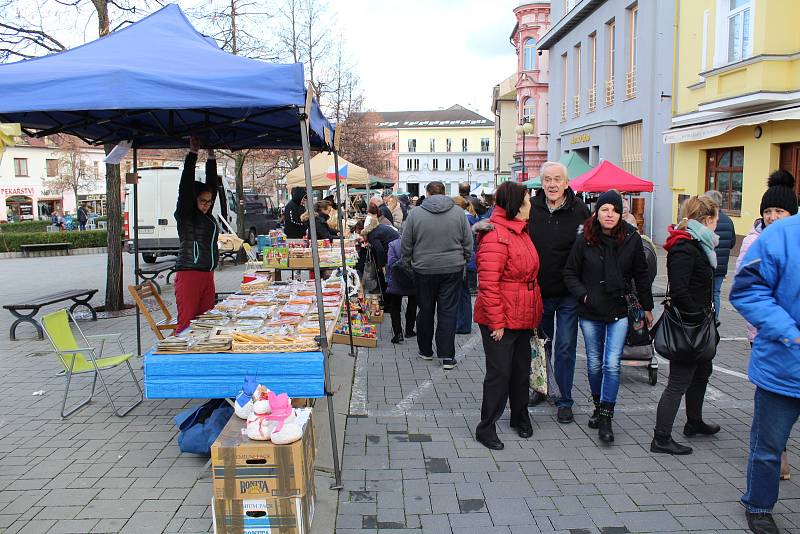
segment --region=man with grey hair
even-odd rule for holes
[[[580,228],[589,216],[588,208],[582,200],[578,198],[569,186],[569,179],[566,167],[558,162],[545,162],[540,169],[542,187],[531,200],[531,211],[528,227],[529,234],[537,250],[540,260],[538,279],[544,305],[544,313],[540,327],[550,341],[550,353],[553,360],[554,377],[560,391],[560,397],[556,400],[558,422],[565,424],[574,422],[572,391],[575,370],[578,320],[576,299],[570,294],[563,282],[563,270]],[[541,398],[532,397],[531,404],[541,403]]]
[[[717,260],[717,266],[714,273],[714,278],[713,297],[714,301],[716,318],[719,319],[721,300],[721,288],[727,273],[731,249],[736,245],[736,236],[734,224],[730,218],[724,211],[723,195],[718,190],[710,190],[705,192],[703,196],[707,197],[715,203],[719,209],[719,218],[715,232],[719,238],[719,242],[715,249]]]

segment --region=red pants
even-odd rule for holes
[[[178,315],[178,324],[177,333],[190,326],[190,321],[213,307],[215,303],[215,288],[213,271],[177,271],[175,278],[175,292]]]

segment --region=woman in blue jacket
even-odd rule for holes
[[[407,299],[405,318],[405,338],[411,338],[416,336],[414,329],[416,321],[417,306],[416,301],[416,287],[403,286],[397,278],[393,275],[392,268],[401,257],[401,240],[397,239],[389,243],[386,271],[387,293],[390,297],[389,308],[394,337],[392,339],[392,343],[400,343],[404,340],[401,316],[402,300],[405,295]]]
[[[748,525],[753,532],[779,532],[771,515],[779,494],[780,459],[794,424],[800,416],[800,298],[800,253],[800,216],[794,215],[773,223],[765,229],[747,252],[731,290],[730,301],[743,317],[758,330],[752,348],[748,372],[749,378],[756,386],[747,473],[747,490],[741,500],[745,507]],[[798,199],[791,190],[794,202]]]

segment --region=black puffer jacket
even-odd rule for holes
[[[667,266],[669,285],[669,294],[673,304],[679,311],[687,313],[698,313],[707,312],[711,309],[713,300],[713,281],[714,271],[708,259],[699,242],[693,239],[681,239],[669,248],[667,256]]]
[[[195,182],[195,168],[197,161],[197,154],[191,152],[186,156],[180,181],[175,216],[179,238],[179,251],[175,270],[213,271],[217,265],[219,253],[217,244],[218,230],[216,222],[212,213],[218,190],[222,190],[221,181],[217,173],[216,159],[209,159],[206,163],[206,183]],[[196,198],[204,189],[212,193],[212,201],[207,213],[203,214],[197,207]]]
[[[566,189],[567,198],[564,205],[551,213],[546,204],[546,197],[542,189],[531,200],[532,207],[528,227],[528,231],[539,255],[540,261],[538,279],[543,298],[554,298],[568,295],[569,292],[563,281],[563,270],[571,251],[580,227],[589,216],[588,208],[575,194],[570,187]]]
[[[294,239],[299,239],[304,237],[308,228],[308,223],[301,221],[300,217],[306,210],[301,204],[302,200],[306,195],[306,190],[301,187],[294,187],[291,192],[291,200],[285,205],[284,212],[284,230],[287,238]]]
[[[365,228],[362,233],[367,239],[371,247],[377,268],[382,268],[388,263],[388,254],[389,244],[393,241],[400,238],[400,234],[393,226],[381,223],[376,226]]]
[[[728,270],[728,266],[731,250],[736,245],[736,237],[735,228],[733,223],[729,216],[721,210],[719,212],[719,218],[715,232],[719,237],[719,242],[715,250],[717,258],[717,266],[714,273],[714,277],[722,277],[726,276]]]
[[[624,297],[625,289],[612,293],[606,292],[604,259],[602,247],[589,244],[581,235],[575,242],[564,269],[564,283],[571,293],[578,301],[578,315],[585,319],[609,322],[627,316],[627,305]],[[625,239],[616,249],[618,264],[624,281],[635,281],[637,299],[645,310],[653,310],[653,301],[651,287],[649,281],[648,267],[643,248],[642,239],[633,227],[626,223]]]

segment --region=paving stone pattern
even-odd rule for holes
[[[644,368],[625,367],[614,424],[617,441],[608,447],[586,425],[590,405],[583,340],[579,338],[579,353],[574,392],[576,423],[562,426],[555,421],[555,407],[545,404],[530,409],[534,427],[534,437],[523,441],[509,426],[507,411],[499,426],[499,436],[505,444],[505,450],[493,453],[474,440],[474,427],[478,424],[485,363],[477,325],[471,335],[457,336],[458,365],[453,371],[443,371],[438,363],[418,360],[415,339],[392,347],[389,320],[383,321],[380,347],[359,353],[344,446],[344,489],[340,494],[336,534],[406,533],[457,534],[526,534],[538,532],[591,533],[664,532],[745,532],[747,527],[740,499],[744,485],[754,387],[745,378],[749,350],[743,322],[725,299],[722,312],[721,345],[708,391],[705,418],[723,426],[717,437],[678,438],[694,446],[694,454],[682,457],[651,454],[649,449],[656,407],[668,375],[668,363],[662,362],[657,386],[649,386]],[[788,532],[800,532],[800,488],[795,479],[781,483],[781,499],[776,508],[776,522]],[[797,432],[789,442],[789,455],[800,466]],[[657,287],[665,288],[663,253]],[[686,417],[681,411],[674,427],[680,432]]]

